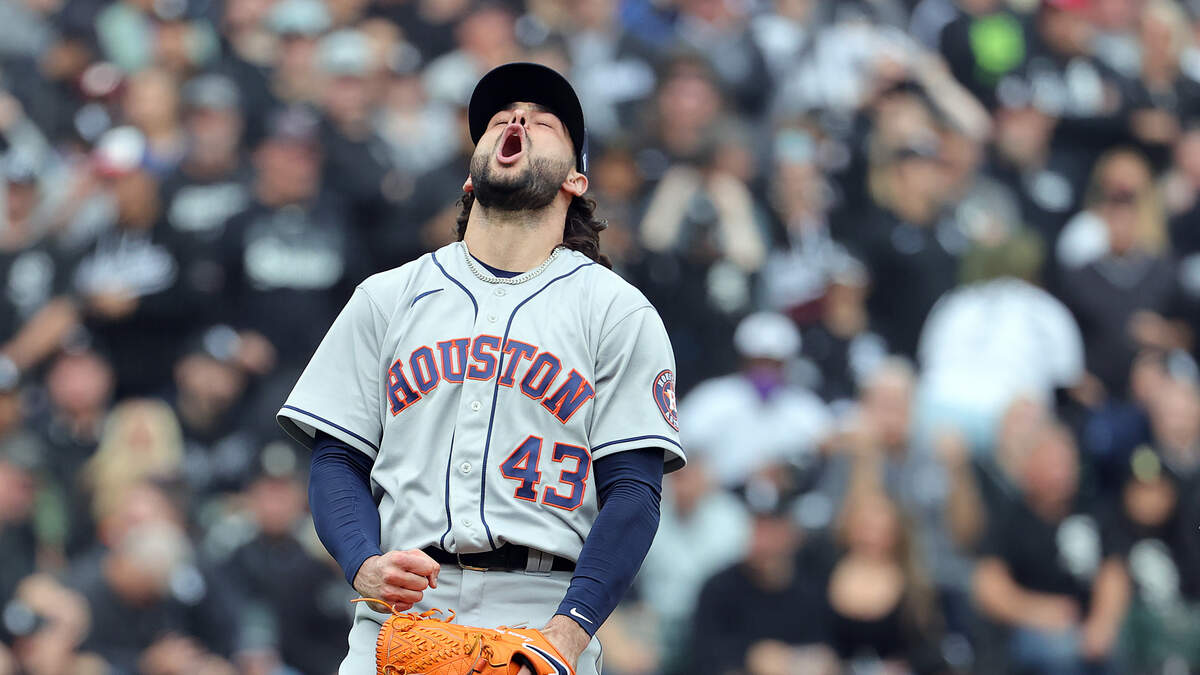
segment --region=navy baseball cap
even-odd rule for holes
[[[576,157],[576,169],[583,174],[587,172],[587,136],[581,104],[573,88],[564,76],[549,67],[529,62],[513,62],[496,67],[484,75],[475,87],[468,105],[468,119],[472,142],[478,143],[493,115],[515,102],[530,102],[543,106],[555,114],[564,124],[572,140]]]

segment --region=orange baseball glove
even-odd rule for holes
[[[442,611],[435,609],[420,613],[400,613],[389,607],[392,615],[381,628],[377,642],[377,675],[516,675],[523,666],[528,666],[535,675],[575,675],[575,671],[537,629],[519,629],[503,627],[492,629],[452,624],[455,615],[452,610],[446,619],[433,618]],[[371,599],[360,600],[387,606],[383,601]]]

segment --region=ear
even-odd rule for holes
[[[572,168],[561,186],[562,189],[575,197],[579,197],[586,193],[588,186],[588,178],[583,174]]]
[[[468,176],[462,187],[463,191],[469,193],[473,193],[473,185],[472,180],[470,176]]]

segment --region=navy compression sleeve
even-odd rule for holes
[[[348,582],[352,585],[359,568],[368,557],[382,554],[380,547],[380,517],[370,489],[370,473],[373,462],[370,457],[333,437],[318,431],[314,439],[309,488],[309,501],[316,531],[320,539],[342,569]]]
[[[664,451],[658,447],[618,453],[597,460],[593,466],[600,510],[581,551],[570,586],[556,613],[571,617],[592,636],[614,610],[629,588],[649,549],[658,528],[664,459]]]

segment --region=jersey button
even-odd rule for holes
[[[460,469],[462,473],[466,474],[470,473],[472,466],[469,462],[464,462],[460,465]]]
[[[487,317],[487,321],[490,323],[495,323],[497,320],[497,316],[494,314],[489,314]]]
[[[473,521],[470,519],[464,519],[463,521],[463,525],[468,528],[474,527],[473,526]]]
[[[470,405],[471,410],[477,412],[481,409],[482,405],[480,401],[473,401]]]
[[[501,297],[505,295],[506,295],[506,291],[502,288],[498,288],[494,290],[494,295]]]

